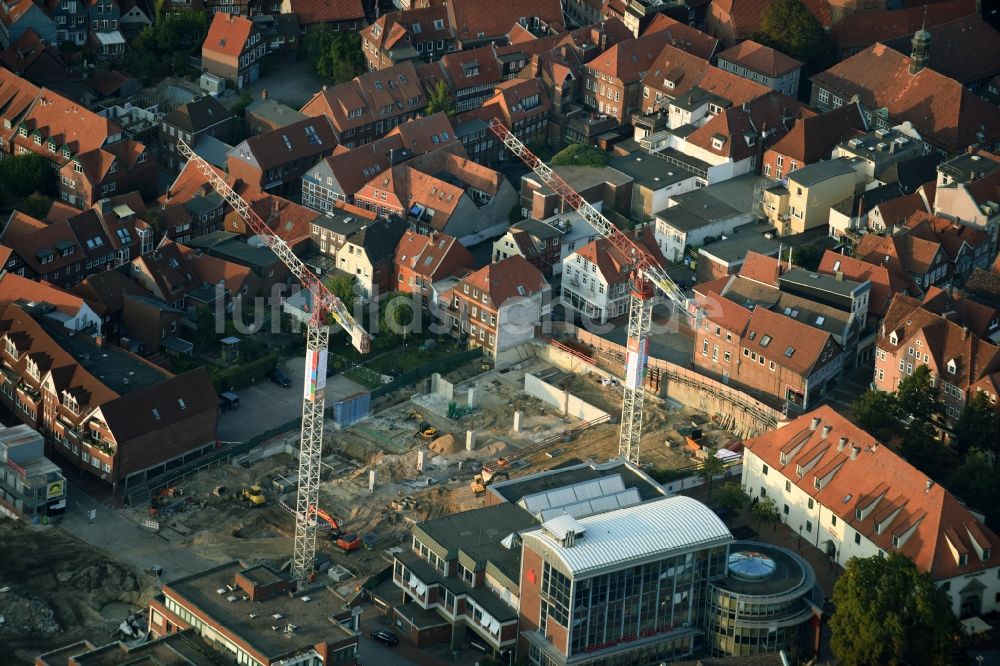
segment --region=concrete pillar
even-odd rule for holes
[[[417,452],[417,462],[416,467],[418,472],[423,472],[424,466],[425,452],[421,450]]]
[[[474,431],[468,429],[466,439],[466,451],[473,451],[475,448],[475,436]]]
[[[523,412],[519,410],[514,412],[513,431],[517,433],[521,432],[522,424]]]
[[[377,473],[375,469],[371,469],[369,473],[369,492],[374,492],[375,485],[377,476]]]
[[[468,388],[467,401],[467,405],[470,407],[475,407],[475,393],[476,389],[473,387]]]

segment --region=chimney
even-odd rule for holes
[[[963,326],[962,329],[962,339],[965,340],[968,338],[969,331],[968,326]]]
[[[822,434],[822,438],[824,439],[828,437],[832,429],[829,425],[823,427]]]
[[[926,494],[930,491],[934,484],[934,482],[930,479],[929,478],[926,482],[925,489],[925,494]]]
[[[261,92],[261,99],[263,100],[267,100],[268,98],[268,90],[267,88],[263,88]]]
[[[811,421],[810,429],[811,431],[815,431],[819,425],[821,420],[819,417],[814,417]]]
[[[856,446],[852,446],[851,454],[850,455],[850,460],[855,461],[861,450],[860,446]]]
[[[171,200],[172,196],[172,192],[170,188],[169,187],[166,191],[165,196],[165,201],[169,202]]]
[[[838,442],[838,449],[837,447],[838,452],[842,452],[846,447],[847,441],[848,441],[846,437],[840,437],[839,441]]]
[[[844,279],[844,275],[843,271],[836,271],[835,274],[835,280],[841,283]]]

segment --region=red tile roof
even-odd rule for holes
[[[829,333],[796,320],[783,314],[771,311],[763,307],[756,307],[752,312],[740,345],[803,377],[807,377],[833,357],[824,355],[836,355],[840,349],[834,341]]]
[[[738,274],[742,277],[764,284],[777,287],[779,283],[779,278],[783,271],[783,263],[777,258],[751,251],[748,251]]]
[[[84,304],[84,300],[49,283],[31,280],[9,272],[0,272],[0,309],[5,308],[8,304],[22,299],[31,302],[42,302],[53,306],[59,311],[71,317],[76,315]]]
[[[968,16],[931,27],[932,41],[927,66],[949,77],[964,83],[971,84],[990,78],[1000,73],[1000,59],[980,56],[990,53],[1000,53],[1000,33],[974,12]],[[887,43],[887,45],[906,55],[910,52],[911,47],[909,35]],[[939,3],[928,7],[941,7]]]
[[[394,262],[396,266],[404,266],[428,280],[437,280],[448,276],[439,273],[443,263],[451,254],[458,267],[471,268],[475,262],[474,258],[463,245],[450,235],[439,233],[429,236],[408,230],[401,239],[397,247]]]
[[[629,280],[632,269],[632,263],[605,238],[598,238],[576,251],[577,254],[596,266],[599,273],[604,277],[604,281],[609,285],[617,285]],[[667,264],[656,243],[652,227],[645,227],[629,234],[637,244],[651,254],[659,262]]]
[[[828,157],[835,146],[852,130],[864,130],[865,124],[862,112],[857,105],[849,103],[831,111],[798,119],[789,132],[779,139],[771,148],[775,152],[795,160],[801,165],[808,165]]]
[[[286,0],[290,6],[290,13],[296,14],[302,26],[318,23],[352,21],[364,22],[365,12],[361,0]]]
[[[664,46],[673,42],[670,31],[662,30],[655,32],[648,32],[636,39],[628,40],[615,45],[603,53],[586,62],[587,67],[600,73],[621,81],[626,84],[636,82],[649,70]]]
[[[241,16],[220,12],[215,14],[202,47],[202,52],[216,53],[231,57],[239,57],[253,31],[253,22]]]
[[[844,255],[826,249],[818,268],[818,272],[833,275],[840,271],[848,279],[860,282],[867,280],[872,284],[869,299],[869,314],[880,318],[885,312],[894,293],[918,294],[919,290],[908,275],[900,270],[897,264],[877,265],[848,255]]]
[[[898,552],[912,560],[920,571],[929,572],[936,581],[983,570],[996,566],[995,560],[981,562],[971,541],[975,538],[980,548],[991,548],[995,555],[1000,545],[1000,540],[949,492],[825,404],[778,429],[745,442],[747,449],[810,497],[837,515],[839,519],[887,553]],[[960,565],[949,544],[960,552],[970,551],[967,564]],[[821,470],[830,474],[819,479],[819,490],[815,484]],[[812,428],[813,419],[819,419],[818,427]],[[846,438],[845,447],[840,447],[841,438]],[[808,471],[800,475],[797,470],[801,468]],[[876,521],[881,521],[876,533]]]
[[[930,28],[976,12],[976,0],[950,0],[901,9],[874,11],[864,11],[846,15],[833,26],[830,35],[835,47],[840,50],[862,49],[877,43],[905,36],[910,37],[923,26]],[[935,40],[932,44],[932,53],[937,45]]]
[[[804,63],[788,56],[772,48],[751,40],[746,40],[718,54],[718,59],[734,63],[753,71],[776,78],[802,67]]]
[[[813,83],[846,100],[856,95],[868,109],[885,108],[890,118],[897,122],[910,121],[918,132],[930,142],[950,152],[960,152],[972,144],[990,145],[1000,141],[1000,110],[967,90],[962,84],[925,67],[912,76],[909,72],[910,58],[878,43],[813,77]]]
[[[489,295],[493,308],[498,309],[511,299],[531,296],[549,287],[542,273],[522,256],[514,255],[498,262],[487,265],[464,278],[463,282]]]
[[[491,3],[480,0],[451,0],[447,4],[450,22],[454,29],[457,39],[462,40],[493,39],[504,36],[523,18],[538,18],[557,32],[562,32],[564,27],[561,3],[557,0],[505,0],[499,3]],[[484,36],[478,37],[481,32]]]
[[[715,55],[718,48],[719,40],[712,36],[678,21],[662,13],[656,13],[643,32],[643,35],[655,32],[664,31],[668,33],[668,43],[680,49],[688,52],[702,59],[709,60]]]
[[[955,261],[964,244],[972,250],[990,243],[990,237],[985,231],[925,212],[918,211],[912,214],[904,223],[910,235],[932,242],[936,242],[940,244],[947,254],[950,260]]]
[[[876,343],[877,347],[897,354],[913,344],[913,340],[921,338],[930,357],[928,364],[932,372],[964,391],[983,378],[1000,370],[1000,347],[971,333],[966,326],[934,312],[935,304],[931,302],[928,309],[918,300],[905,296],[895,295],[883,320]],[[955,372],[951,372],[947,365],[954,363]],[[894,345],[890,339],[894,333],[897,339]]]

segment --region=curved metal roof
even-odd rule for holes
[[[565,565],[566,569],[576,576],[645,559],[663,553],[688,550],[699,546],[730,541],[733,537],[721,519],[704,504],[686,496],[675,496],[579,519],[574,522],[585,529],[584,535],[577,538],[572,546],[565,547],[546,530],[542,529],[524,534],[524,540],[537,539]]]

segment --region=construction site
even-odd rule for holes
[[[345,598],[351,598],[367,577],[385,568],[414,523],[485,505],[474,484],[489,485],[492,475],[516,476],[581,461],[602,462],[618,456],[622,388],[608,372],[568,373],[539,355],[512,364],[479,373],[463,368],[385,397],[370,417],[344,430],[325,429],[318,505],[313,513],[318,527],[316,569],[322,574],[329,569],[332,583]],[[288,568],[294,539],[298,433],[289,433],[226,465],[204,470],[155,492],[150,505],[121,509],[140,528],[163,533],[174,547],[194,549],[205,560],[220,563],[239,558],[250,564],[264,563],[280,568]],[[685,443],[685,433],[698,429],[704,445],[721,449],[736,438],[703,413],[651,396],[646,403],[641,463],[649,470],[677,470],[697,466],[697,451]]]

